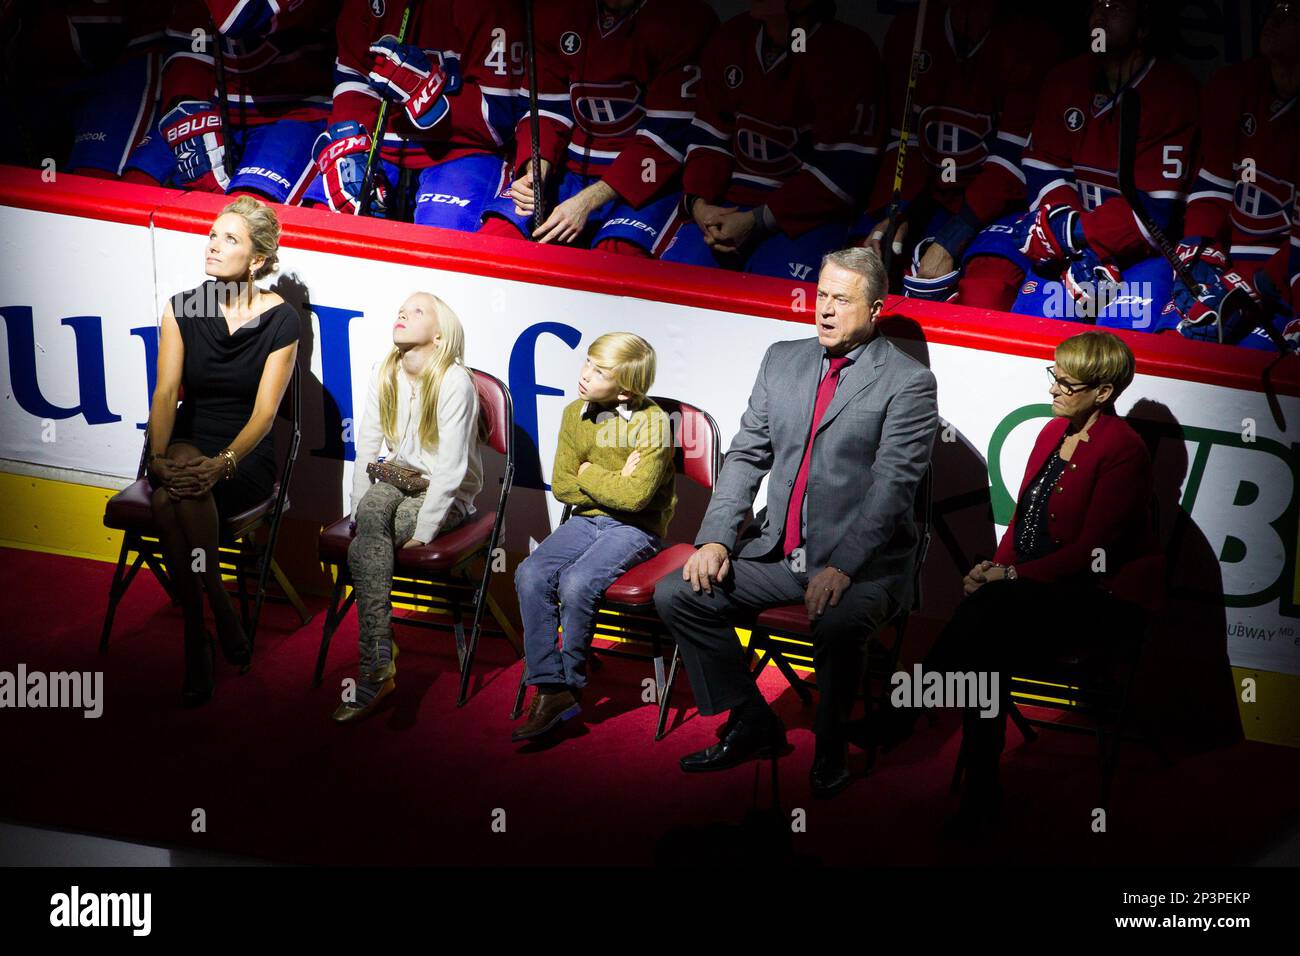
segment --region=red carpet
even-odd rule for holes
[[[484,641],[474,695],[462,710],[454,706],[457,678],[451,637],[402,627],[398,691],[376,716],[352,727],[330,722],[340,680],[355,667],[355,615],[336,634],[324,686],[309,687],[323,612],[302,629],[286,606],[268,605],[253,671],[242,677],[221,662],[214,701],[194,712],[180,709],[180,618],[153,579],[142,573],[121,605],[109,654],[96,651],[112,568],[109,564],[19,551],[0,551],[6,586],[0,596],[0,670],[104,670],[104,716],[94,721],[70,711],[18,709],[2,712],[0,817],[135,840],[292,862],[483,865],[708,862],[739,856],[810,863],[929,864],[949,862],[1168,863],[1248,862],[1282,837],[1300,813],[1300,751],[1248,742],[1179,758],[1168,768],[1137,745],[1123,750],[1106,834],[1090,830],[1098,777],[1093,740],[1053,733],[1024,748],[1012,729],[1004,768],[1007,819],[997,839],[980,847],[952,846],[937,839],[938,824],[955,806],[946,789],[959,739],[952,714],[881,756],[876,770],[831,801],[814,801],[808,792],[812,715],[770,667],[762,685],[790,729],[794,751],[778,763],[784,821],[799,807],[806,812],[806,832],[739,826],[751,808],[772,806],[769,764],[692,777],[677,770],[678,756],[712,742],[715,720],[675,711],[678,725],[659,743],[652,742],[654,710],[639,699],[649,665],[612,659],[593,677],[583,727],[547,748],[512,745],[507,715],[520,668],[502,640]],[[206,834],[190,831],[193,809],[206,811]],[[677,702],[690,705],[689,689],[683,680]]]

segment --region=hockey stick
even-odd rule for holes
[[[368,154],[364,171],[358,211],[358,216],[369,216],[374,187],[374,163],[385,133],[389,103],[388,99],[384,98],[381,103],[374,132],[372,136],[372,144]],[[412,10],[415,0],[411,1],[405,8],[397,37],[398,44],[404,44]]]
[[[530,114],[529,126],[531,145],[530,167],[534,197],[532,238],[534,238],[544,222],[544,196],[541,172],[539,102],[537,84],[536,51],[536,43],[534,17],[534,0],[526,0],[525,9],[525,37],[528,68],[529,104]]]
[[[1118,180],[1121,194],[1161,254],[1172,267],[1175,275],[1193,296],[1200,297],[1204,290],[1194,277],[1188,265],[1181,260],[1175,247],[1142,204],[1134,180],[1137,144],[1140,126],[1141,104],[1136,90],[1129,88],[1121,92],[1119,101],[1120,119]],[[1282,354],[1292,352],[1285,340],[1255,301],[1243,292],[1236,296],[1231,293],[1224,297],[1224,304],[1231,303],[1239,308],[1269,339]],[[1215,320],[1217,327],[1219,342],[1223,344],[1223,323],[1221,314],[1216,314]]]
[[[908,141],[912,122],[912,107],[919,69],[920,49],[928,0],[919,0],[908,81],[905,96],[895,168],[892,193],[884,236],[884,245],[882,257],[886,275],[891,273],[894,249],[894,238],[897,227]]]
[[[214,20],[212,20],[212,37],[214,48],[214,62],[218,101],[225,143],[223,155],[223,163],[228,183],[233,179],[235,166],[234,156],[235,142],[230,120],[227,81],[223,42]]]

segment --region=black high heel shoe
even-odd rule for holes
[[[187,632],[185,639],[185,675],[181,693],[183,706],[187,708],[198,707],[210,700],[213,694],[215,678],[215,652],[212,636],[204,629],[197,637]]]

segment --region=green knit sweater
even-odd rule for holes
[[[668,416],[655,403],[646,401],[625,420],[616,410],[591,404],[583,414],[584,399],[571,402],[564,410],[551,481],[553,494],[560,501],[573,507],[572,514],[587,516],[605,515],[661,536],[665,535],[676,505],[672,435]],[[630,476],[620,474],[633,449],[640,449],[641,459]],[[578,475],[581,463],[592,463]]]

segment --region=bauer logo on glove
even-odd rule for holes
[[[225,169],[225,137],[221,116],[210,102],[203,101],[183,101],[163,116],[158,126],[161,135],[176,157],[178,178],[187,188],[222,193],[228,189],[230,180]]]

